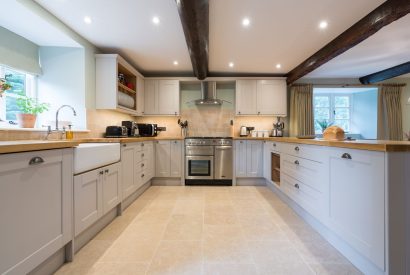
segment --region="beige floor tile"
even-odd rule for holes
[[[314,271],[306,264],[302,262],[296,262],[290,263],[286,262],[288,263],[258,263],[256,264],[257,272],[258,275],[315,275]]]
[[[204,202],[205,201],[201,200],[183,199],[185,200],[178,200],[175,204],[173,210],[173,214],[197,215],[203,215],[204,207]]]
[[[257,273],[255,264],[250,263],[252,264],[230,263],[205,263],[204,270],[204,274],[207,275],[233,275],[237,274],[246,275],[253,275]]]
[[[172,215],[168,224],[165,230],[163,240],[201,240],[203,235],[203,215]]]
[[[100,261],[103,262],[140,262],[149,263],[152,259],[158,245],[160,241],[155,241],[151,240],[147,241],[130,241],[124,238],[123,240],[115,242],[109,250],[103,256]]]
[[[264,207],[259,203],[257,199],[243,199],[239,200],[233,200],[233,205],[235,210],[238,215],[251,215],[262,214],[266,213],[266,211]]]
[[[114,263],[100,262],[95,264],[88,274],[93,275],[143,275],[145,274],[148,267],[148,264],[134,262]]]
[[[256,264],[266,264],[270,263],[274,264],[287,263],[302,263],[304,262],[302,258],[297,251],[289,241],[268,241],[249,241],[248,244],[252,257]]]
[[[146,241],[157,241],[162,240],[165,229],[167,225],[166,223],[147,223],[140,221],[136,221],[126,228],[121,235],[116,239],[119,241],[125,241],[127,240],[131,242]]]
[[[130,224],[134,221],[135,217],[133,215],[125,214],[124,212],[123,216],[116,217],[112,222],[101,231],[94,237],[94,240],[98,240],[113,241],[117,240]]]
[[[130,213],[138,214],[139,213],[152,202],[152,200],[142,199],[138,199],[135,201],[125,209],[124,214],[127,213],[127,214]]]
[[[168,274],[172,275],[179,274],[203,274],[203,258],[202,245],[200,241],[162,241],[148,270],[147,274],[162,274],[160,275]]]
[[[338,264],[351,265],[349,261],[344,257],[331,245],[327,242],[323,241],[317,242],[318,241],[310,242],[301,242],[303,241],[294,243],[296,248],[307,263],[315,264],[320,263]]]
[[[327,242],[320,235],[319,233],[318,233],[311,227],[307,224],[299,224],[297,225],[284,225],[280,226],[280,227],[291,241],[296,243],[301,242]]]
[[[242,240],[244,237],[240,226],[236,225],[204,225],[204,240],[205,242],[209,241],[223,239],[221,240],[232,239],[236,240],[234,239]]]
[[[205,263],[253,263],[253,261],[247,243],[244,238],[239,239],[219,238],[215,238],[211,239],[205,239],[203,244],[204,250],[204,257]]]
[[[364,273],[362,273],[352,265],[350,264],[343,264],[327,263],[323,263],[321,264],[311,264],[310,267],[314,270],[315,274],[320,275],[361,275]]]
[[[238,219],[234,213],[219,212],[213,211],[206,211],[204,215],[204,224],[207,225],[239,225]]]

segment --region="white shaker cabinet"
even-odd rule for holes
[[[144,115],[145,111],[144,105],[145,99],[145,82],[143,78],[139,76],[137,78],[137,115],[141,116]]]
[[[371,151],[332,148],[330,158],[330,225],[332,229],[354,248],[369,259],[382,270],[384,269],[385,233],[385,192],[384,153]]]
[[[135,157],[136,145],[131,143],[127,144],[122,144],[121,149],[121,155],[122,177],[122,196],[124,200],[126,198],[133,193],[136,189],[134,182],[134,176],[135,162],[136,164]]]
[[[246,141],[244,140],[235,141],[235,147],[236,177],[263,177],[263,145],[262,141],[254,141],[250,140]]]
[[[75,228],[75,237],[83,231],[121,202],[121,167],[119,163],[116,163],[81,174],[74,176],[74,206]]]
[[[236,80],[236,115],[264,115],[287,116],[287,90],[286,81],[283,79],[276,79],[272,80]]]
[[[180,111],[179,104],[179,80],[152,80],[146,79],[145,82],[144,99],[145,103],[144,114],[147,115],[179,115]]]
[[[52,150],[0,155],[0,218],[1,222],[0,247],[0,274],[26,274],[67,244],[72,238],[72,198],[73,152],[71,148],[61,150]]]
[[[182,173],[182,140],[162,140],[160,141],[156,141],[155,146],[155,151],[156,159],[155,157],[156,166],[156,170],[155,177],[181,177]]]
[[[257,89],[256,80],[236,80],[236,115],[253,115],[257,113],[257,109],[256,90]]]

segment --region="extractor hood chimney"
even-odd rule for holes
[[[219,99],[217,99],[216,90],[216,82],[212,81],[202,81],[201,84],[201,99],[199,99],[195,100],[195,104],[198,105],[220,105],[224,102],[223,101]]]

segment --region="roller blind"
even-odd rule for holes
[[[15,69],[23,71],[31,74],[40,75],[42,71],[39,62],[39,47],[32,42],[0,26],[0,63]]]

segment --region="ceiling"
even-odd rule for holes
[[[210,0],[209,71],[225,73],[284,74],[288,72],[381,4],[384,0],[262,0]],[[122,0],[112,1],[90,0],[34,0],[92,43],[106,52],[120,53],[143,73],[192,73],[192,67],[175,0]],[[406,28],[410,23],[409,15],[386,27],[365,41],[310,73],[307,77],[318,78],[360,77],[410,60],[410,28]],[[328,21],[328,28],[324,30],[319,29],[318,25],[321,20]],[[29,40],[31,34],[44,33],[40,27],[37,31],[25,31]],[[242,21],[246,16],[251,21],[248,27],[242,27]],[[161,20],[157,26],[151,21],[155,15]],[[92,20],[91,24],[84,23],[84,16],[89,16]],[[20,25],[30,25],[27,20],[20,20]],[[227,66],[231,62],[235,63],[233,67]],[[276,68],[277,63],[281,63],[281,68]],[[17,0],[3,0],[11,3]],[[178,65],[174,65],[173,61],[178,61]]]

